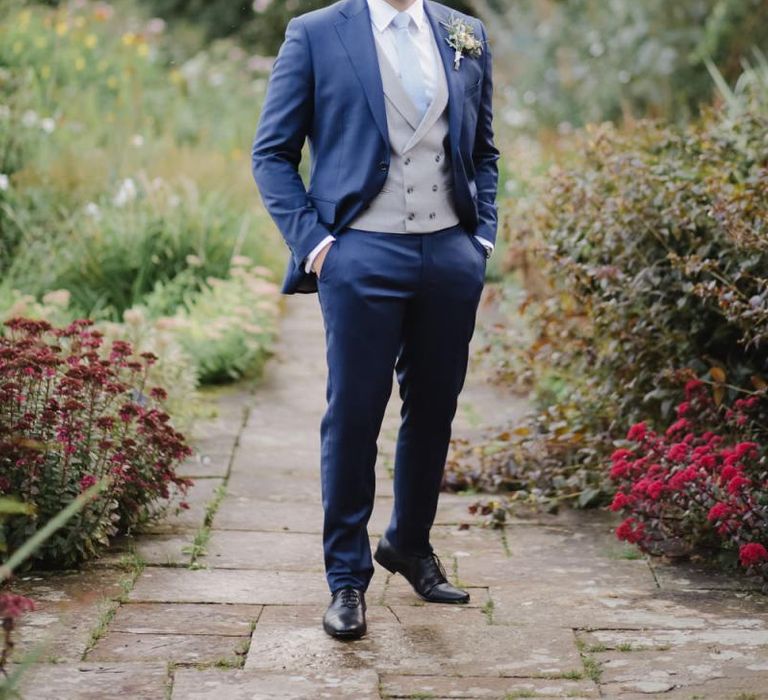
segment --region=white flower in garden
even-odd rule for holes
[[[248,256],[238,255],[234,255],[231,260],[231,265],[234,266],[239,266],[239,267],[251,265],[253,261]]]
[[[9,190],[10,183],[9,176],[6,174],[0,173],[0,190],[5,191]]]
[[[252,4],[252,8],[254,12],[258,14],[262,13],[267,10],[272,3],[272,0],[254,0]]]
[[[101,219],[101,211],[99,206],[94,202],[90,202],[85,205],[84,210],[87,215],[92,218],[96,220]]]
[[[225,77],[221,72],[210,73],[208,80],[209,84],[214,87],[217,87],[221,85],[225,82]]]
[[[131,138],[131,145],[135,147],[140,147],[144,145],[144,137],[140,134],[134,134]]]
[[[123,318],[124,322],[128,325],[136,327],[141,325],[145,319],[143,312],[139,309],[131,308],[124,311]]]
[[[33,127],[37,125],[39,121],[39,118],[37,114],[34,110],[26,110],[22,116],[22,124],[27,127]]]
[[[199,256],[190,254],[186,256],[186,263],[191,267],[202,267],[203,261]]]
[[[147,32],[151,34],[157,35],[163,33],[166,27],[166,22],[162,18],[156,17],[149,20],[146,26]]]
[[[41,129],[45,132],[50,134],[54,131],[56,126],[55,121],[53,118],[48,117],[41,120],[40,125]]]
[[[54,290],[45,294],[42,298],[43,303],[65,308],[69,305],[71,295],[69,291],[65,289],[61,289],[57,290]]]
[[[118,190],[113,199],[113,202],[116,206],[121,207],[135,200],[137,195],[137,189],[134,181],[130,178],[125,178],[120,184]]]

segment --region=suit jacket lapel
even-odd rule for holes
[[[341,17],[335,26],[363,88],[375,122],[385,141],[389,145],[388,131],[382,82],[368,8],[366,0],[347,0],[340,8]]]
[[[449,137],[453,155],[457,152],[459,147],[459,140],[463,113],[464,86],[464,71],[454,69],[454,51],[446,41],[447,32],[440,22],[448,19],[442,7],[433,3],[429,0],[424,0],[424,6],[426,14],[431,24],[447,79],[449,96],[448,102],[449,118]]]

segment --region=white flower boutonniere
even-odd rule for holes
[[[481,41],[474,35],[474,31],[471,25],[459,17],[452,13],[448,22],[440,22],[448,30],[447,43],[453,48],[455,53],[454,62],[454,69],[458,70],[462,58],[465,52],[469,56],[477,58],[482,55],[483,46]]]

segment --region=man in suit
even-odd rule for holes
[[[272,72],[252,150],[252,171],[263,200],[291,251],[282,293],[317,292],[325,326],[328,372],[327,409],[320,426],[325,569],[332,598],[323,620],[326,633],[349,640],[366,634],[365,593],[374,571],[366,526],[373,507],[378,436],[396,371],[402,405],[395,459],[394,505],[390,523],[373,556],[387,570],[403,574],[423,600],[440,603],[467,603],[470,595],[450,584],[429,541],[458,397],[462,388],[486,264],[496,238],[497,150],[493,142],[491,56],[483,23],[431,0],[341,0],[329,6],[291,19]],[[311,170],[307,188],[297,172],[305,139],[310,142]]]

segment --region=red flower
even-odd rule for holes
[[[739,550],[739,559],[743,567],[750,567],[768,559],[768,551],[762,544],[753,542],[742,545]]]
[[[80,487],[81,491],[85,491],[93,486],[97,483],[98,479],[92,475],[88,474],[83,476],[80,480]]]
[[[616,529],[616,534],[619,539],[632,543],[637,543],[643,538],[644,532],[644,523],[635,521],[637,520],[632,517],[627,517]]]
[[[617,492],[614,497],[610,506],[610,510],[615,512],[630,506],[634,499],[631,498],[622,492]]]
[[[676,409],[677,415],[681,417],[687,414],[690,408],[690,402],[684,402],[679,404]]]
[[[646,437],[647,431],[647,425],[643,422],[633,424],[630,428],[627,435],[627,439],[633,441],[640,442]]]
[[[757,458],[757,444],[753,442],[741,442],[736,445],[734,449],[736,456],[740,459],[746,456],[753,458]]]
[[[616,450],[612,453],[611,458],[612,462],[616,462],[621,460],[625,460],[634,455],[630,450],[622,448]]]
[[[35,605],[34,601],[23,596],[5,592],[0,594],[0,618],[13,620],[25,613],[35,609]]]
[[[742,488],[751,485],[751,481],[747,478],[741,475],[737,475],[731,479],[728,483],[727,489],[729,494],[734,495]]]
[[[683,459],[686,457],[688,450],[688,445],[682,441],[681,443],[677,443],[671,446],[667,453],[667,458],[672,461],[678,461]]]
[[[610,471],[610,476],[614,479],[618,479],[626,475],[630,468],[630,464],[626,460],[622,460],[615,463],[612,467]]]
[[[669,480],[669,484],[675,491],[681,488],[691,481],[695,480],[698,474],[698,470],[694,466],[689,466],[684,469],[674,474]]]
[[[711,507],[707,515],[707,520],[711,522],[718,520],[723,520],[730,516],[731,512],[731,508],[726,503],[719,502]]]
[[[686,429],[690,426],[690,422],[685,418],[681,418],[666,429],[665,435],[669,436]]]
[[[701,391],[704,387],[704,383],[697,379],[692,379],[687,382],[684,387],[686,398],[690,400],[693,395]]]
[[[658,500],[664,490],[664,485],[663,481],[659,480],[652,480],[649,484],[646,490],[649,497],[653,500]]]

